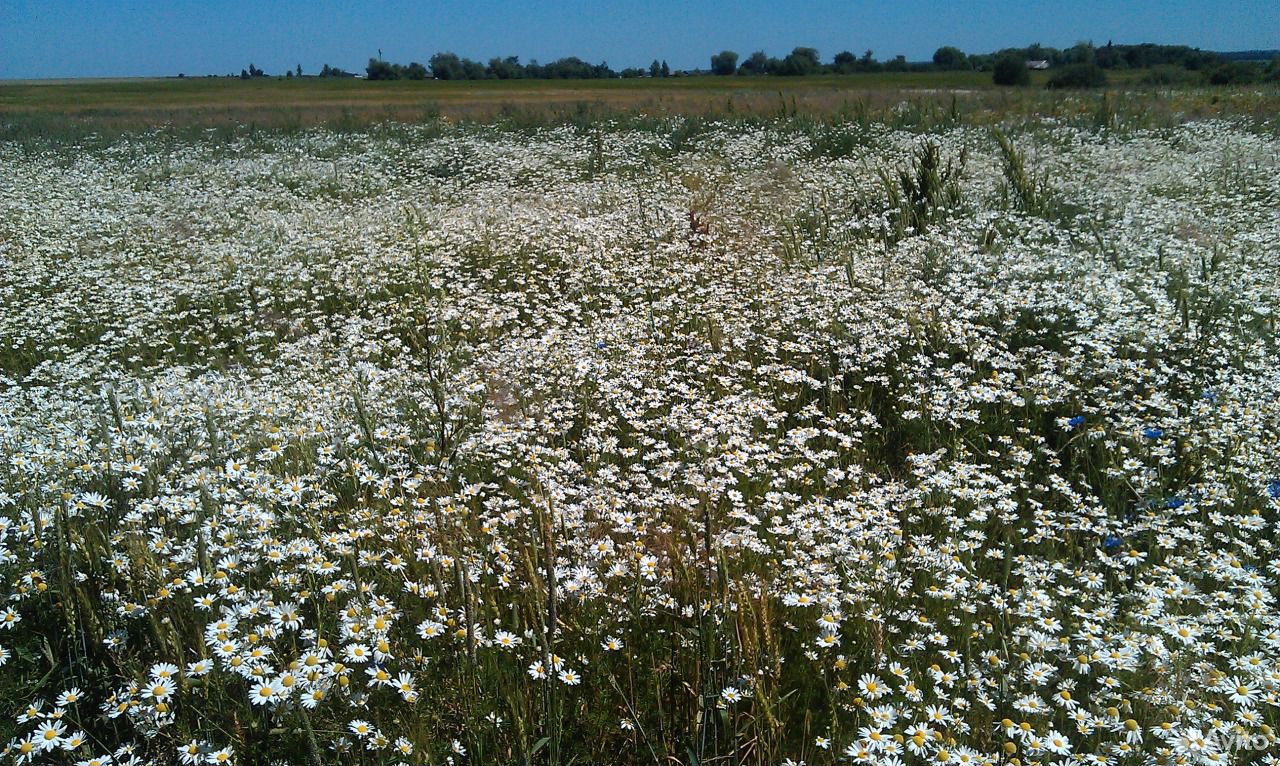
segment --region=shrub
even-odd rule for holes
[[[1107,84],[1105,72],[1095,64],[1075,64],[1064,67],[1053,74],[1046,85],[1049,89],[1089,88],[1102,87]]]
[[[1028,85],[1030,81],[1030,76],[1025,63],[1022,59],[1016,56],[1004,56],[995,63],[993,71],[993,80],[996,85],[1014,86],[1021,85]]]
[[[1215,69],[1209,75],[1209,83],[1213,85],[1244,85],[1257,83],[1262,72],[1262,68],[1250,62],[1240,61],[1234,61],[1226,63]]]
[[[1192,85],[1201,82],[1202,76],[1198,73],[1179,66],[1166,65],[1152,68],[1142,76],[1138,82],[1142,85],[1161,86]]]

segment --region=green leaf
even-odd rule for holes
[[[549,745],[550,737],[543,737],[535,743],[529,752],[528,756],[530,761],[544,746]]]

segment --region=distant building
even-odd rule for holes
[[[1037,70],[1047,70],[1050,66],[1050,62],[1047,60],[1028,60],[1026,63],[1028,69]]]

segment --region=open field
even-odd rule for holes
[[[905,100],[947,108],[954,97],[970,115],[1001,114],[1013,108],[1023,115],[1047,113],[1061,100],[1042,91],[1048,73],[1035,72],[1032,87],[1012,90],[993,87],[988,72],[935,72],[925,73],[807,77],[707,77],[616,80],[401,81],[375,82],[348,79],[250,80],[215,78],[0,83],[0,125],[10,135],[77,130],[125,130],[162,126],[224,127],[234,125],[299,128],[319,124],[358,126],[385,121],[418,122],[440,116],[452,119],[487,120],[509,114],[555,121],[574,114],[604,112],[657,115],[776,116],[782,111],[824,116],[861,111],[882,112]],[[1173,99],[1172,109],[1182,106],[1202,116],[1238,109],[1230,92],[1203,89]],[[1140,71],[1111,73],[1113,87],[1127,89],[1142,75]],[[1272,86],[1270,100],[1249,99],[1247,108],[1265,111],[1280,103]]]
[[[465,764],[520,763],[1118,765],[1278,763],[1280,718],[1280,140],[1273,91],[1077,93],[884,89],[817,111],[848,96],[828,82],[769,80],[770,91],[733,99],[761,98],[760,113],[641,114],[643,104],[715,104],[728,95],[705,84],[483,88],[445,84],[162,82],[0,87],[10,129],[0,147],[0,736],[0,764]],[[222,127],[223,121],[283,111],[359,110],[334,126]],[[566,108],[502,112],[517,96]],[[414,124],[362,124],[401,108]],[[586,92],[628,104],[573,108]],[[191,130],[133,129],[181,118]]]

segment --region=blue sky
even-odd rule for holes
[[[901,53],[911,60],[927,60],[938,46],[951,44],[973,53],[1035,42],[1065,48],[1078,41],[1183,43],[1211,50],[1280,48],[1280,3],[1275,0],[1021,0],[901,0],[886,2],[782,2],[777,0],[616,2],[609,0],[498,0],[340,3],[323,1],[215,0],[204,1],[0,0],[0,78],[174,75],[238,72],[251,62],[273,75],[299,64],[313,74],[323,63],[358,70],[381,48],[388,61],[426,61],[434,51],[447,50],[481,60],[500,54],[546,62],[569,54],[621,68],[664,58],[675,68],[707,67],[710,54],[727,48],[745,55],[759,48],[778,56],[798,45],[817,47],[825,61],[840,50],[873,50],[882,61]]]

